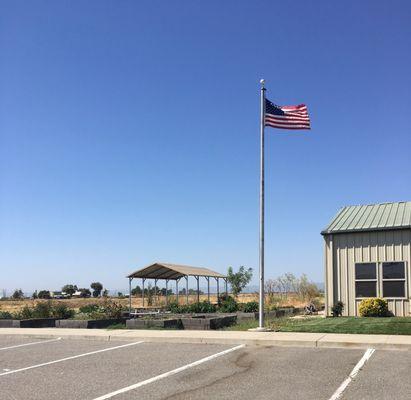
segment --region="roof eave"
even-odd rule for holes
[[[334,230],[329,231],[325,230],[321,231],[322,236],[334,234],[352,233],[371,232],[385,231],[396,230],[404,230],[411,229],[411,226],[399,226],[397,227],[390,227],[370,228],[358,229],[340,230],[332,231]]]

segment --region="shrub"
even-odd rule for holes
[[[216,306],[212,304],[208,301],[202,301],[204,302],[194,303],[189,306],[189,308],[190,312],[195,313],[211,313],[216,312]]]
[[[110,318],[117,319],[121,318],[123,310],[123,306],[119,303],[106,299],[105,300],[101,308],[106,317],[106,318]]]
[[[170,312],[175,314],[182,313],[181,309],[182,309],[183,306],[181,306],[175,301],[176,302],[172,301],[174,302],[170,302],[167,307],[167,311],[171,311]]]
[[[54,307],[51,301],[47,301],[45,302],[40,302],[35,305],[36,306],[31,308],[26,305],[20,311],[13,314],[12,315],[13,318],[21,320],[22,319],[47,318],[51,318],[64,319],[70,318],[74,316],[74,310],[69,308],[64,304],[56,304]]]
[[[339,301],[334,305],[332,306],[331,311],[333,317],[338,317],[342,315],[342,312],[344,308],[344,306],[343,302]]]
[[[73,309],[71,309],[65,304],[58,304],[53,307],[51,311],[51,315],[53,318],[62,319],[68,319],[73,317],[75,313]]]
[[[388,307],[388,303],[385,299],[379,298],[369,298],[361,301],[359,308],[359,312],[360,316],[365,317],[385,317],[389,315]]]
[[[254,301],[250,301],[252,302],[248,302],[243,305],[242,310],[245,312],[251,313],[252,312],[258,312],[259,308],[259,306],[258,302]]]
[[[51,302],[38,302],[33,309],[33,316],[32,318],[51,318],[52,308]]]
[[[29,319],[34,318],[33,313],[33,309],[29,308],[26,304],[20,311],[15,313],[13,316],[16,319]]]
[[[218,310],[219,312],[223,312],[230,313],[238,311],[239,306],[237,302],[233,297],[226,294],[224,294],[218,297]]]
[[[79,312],[82,313],[87,314],[98,311],[100,307],[98,304],[89,304],[87,305],[82,306],[79,308]]]
[[[0,319],[12,319],[13,317],[11,313],[6,311],[0,311]]]

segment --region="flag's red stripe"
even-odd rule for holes
[[[309,130],[312,128],[309,126],[282,126],[266,124],[266,126],[269,126],[275,128],[282,129],[299,130]]]
[[[304,104],[299,104],[301,105],[293,106],[278,106],[283,110],[288,110],[286,109],[294,110],[303,109],[307,109],[307,106]]]
[[[284,115],[287,116],[291,116],[308,117],[308,113],[306,112],[302,113],[290,112],[284,112],[283,116]],[[266,115],[280,116],[278,115],[280,114],[274,114],[266,113]]]
[[[306,126],[311,124],[310,123],[309,121],[304,122],[300,121],[279,121],[265,120],[266,124],[281,125],[302,125]]]
[[[301,117],[292,116],[282,115],[284,116],[279,116],[270,114],[266,114],[265,118],[266,117],[267,119],[280,120],[278,121],[285,120],[294,120],[309,121],[309,117],[308,116],[306,117],[301,116]]]
[[[303,125],[310,124],[310,121],[304,121],[282,120],[278,120],[266,119],[266,123],[281,124],[299,125]]]

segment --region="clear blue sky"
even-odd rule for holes
[[[411,3],[407,1],[313,1],[147,1],[1,1],[0,21],[0,289],[21,287],[25,290],[60,287],[69,281],[84,286],[97,279],[110,288],[126,288],[125,273],[157,260],[210,267],[223,272],[229,265],[258,267],[259,78],[267,80],[267,97],[278,104],[307,104],[312,118],[312,131],[299,133],[268,129],[266,145],[266,251],[267,279],[288,271],[307,274],[315,281],[323,281],[323,249],[320,231],[342,205],[411,200],[411,145],[410,122],[411,96]]]

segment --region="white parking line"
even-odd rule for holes
[[[212,355],[170,371],[126,387],[107,394],[94,399],[95,400],[106,400],[118,395],[135,389],[176,374],[180,372],[196,366],[229,353],[245,347],[245,345],[243,344],[218,353]]]
[[[375,349],[369,348],[371,349],[367,349],[363,356],[355,366],[351,372],[348,377],[340,386],[332,396],[329,400],[336,400],[340,398],[345,390],[351,382],[357,375],[361,369],[370,358],[375,351]]]
[[[132,346],[143,343],[143,341],[138,341],[140,342],[135,342],[122,345],[103,349],[95,351],[85,353],[56,360],[35,365],[14,370],[11,370],[6,372],[0,373],[0,376],[8,375],[41,367],[62,362],[79,358],[95,354],[109,351],[127,347]]]
[[[0,351],[5,350],[17,348],[21,347],[34,345],[48,343],[58,341],[62,339],[60,336],[59,338],[47,340],[35,342],[26,343],[24,344],[16,345],[0,348]]]

